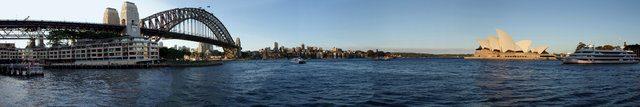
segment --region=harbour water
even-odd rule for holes
[[[311,59],[305,64],[294,64],[286,60],[263,60],[229,61],[220,66],[136,69],[48,69],[44,71],[45,75],[40,77],[26,77],[0,76],[0,106],[169,106],[180,105],[203,106],[253,106],[257,105],[278,106],[320,106],[327,105],[368,106],[474,106],[550,106],[557,105],[580,106],[637,106],[640,102],[640,64],[608,65],[571,65],[563,64],[559,61],[501,60],[428,59],[395,59],[388,61],[375,61],[371,59],[341,59],[317,60]]]

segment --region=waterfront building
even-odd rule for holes
[[[11,59],[15,59],[20,58],[20,56],[18,52],[19,52],[17,48],[16,48],[14,43],[0,43],[0,59],[7,60]]]
[[[515,43],[512,38],[506,33],[502,30],[496,29],[497,34],[498,32],[498,37],[493,36],[488,34],[488,39],[476,39],[480,45],[480,47],[476,49],[475,54],[471,57],[465,57],[465,59],[507,59],[528,60],[556,60],[555,56],[547,53],[546,50],[549,47],[545,46],[534,47],[530,46],[532,42],[531,40],[522,40]]]
[[[159,60],[159,50],[157,44],[142,37],[115,37],[117,38],[100,39],[96,40],[88,39],[80,39],[69,46],[61,46],[45,48],[29,48],[21,49],[15,48],[15,45],[11,44],[0,44],[0,59],[4,60],[17,59],[35,59],[48,64],[65,64],[88,65],[126,64],[155,63]]]

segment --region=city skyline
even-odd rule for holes
[[[560,53],[573,52],[579,41],[596,45],[619,45],[618,41],[630,44],[640,43],[640,31],[634,30],[640,28],[640,15],[634,13],[640,10],[640,1],[624,1],[610,2],[602,0],[580,1],[574,0],[552,1],[506,1],[501,0],[479,1],[424,1],[420,0],[398,1],[331,0],[321,1],[266,0],[249,2],[243,1],[225,1],[221,0],[207,1],[194,0],[190,1],[154,1],[128,0],[137,4],[141,18],[148,16],[162,10],[187,7],[201,7],[212,13],[221,20],[234,38],[239,37],[242,41],[243,50],[255,50],[272,46],[274,42],[278,42],[280,46],[291,47],[298,46],[303,43],[328,49],[332,47],[340,47],[344,49],[357,50],[380,49],[384,51],[397,50],[407,52],[435,53],[444,50],[448,50],[452,53],[472,53],[474,49],[480,46],[474,40],[487,35],[495,35],[494,29],[501,29],[513,36],[515,41],[524,40],[534,40],[536,44],[549,46],[548,51],[552,53]],[[30,20],[50,20],[101,23],[104,9],[110,7],[120,11],[122,0],[90,1],[73,0],[63,1],[9,1],[9,5],[0,8],[6,10],[16,10],[3,12],[0,19],[14,19],[21,20],[28,16]],[[162,40],[165,46],[185,45],[191,48],[196,48],[198,43],[178,40]],[[1,40],[8,43],[16,42],[16,46],[21,47],[26,46],[26,41]],[[41,8],[37,9],[24,8],[26,3]]]

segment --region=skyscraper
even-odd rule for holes
[[[272,50],[275,50],[273,51],[277,53],[279,49],[278,48],[278,43],[276,42],[274,42],[274,49]]]
[[[199,43],[198,47],[197,48],[197,52],[202,53],[204,53],[211,50],[211,45],[204,43]]]

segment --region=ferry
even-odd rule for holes
[[[631,51],[622,50],[621,48],[617,48],[613,50],[599,50],[592,47],[594,46],[590,45],[589,46],[579,50],[577,50],[573,53],[569,54],[565,57],[556,57],[560,60],[565,64],[635,64],[639,62],[637,55]]]
[[[294,63],[301,64],[305,64],[306,62],[303,58],[299,57],[291,59],[291,62]]]

